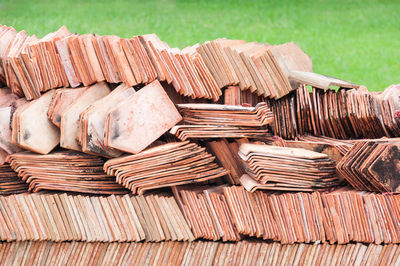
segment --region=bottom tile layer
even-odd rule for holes
[[[249,241],[245,240],[234,243],[228,243],[205,241],[183,242],[136,243],[73,242],[30,241],[12,242],[0,242],[0,265],[110,265],[278,265],[400,265],[400,246],[392,244],[388,245],[377,245],[373,244],[365,245],[360,243],[343,245],[319,244],[295,244],[287,245],[276,243],[269,243],[261,241]]]

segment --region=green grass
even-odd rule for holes
[[[365,85],[371,90],[379,91],[396,82],[400,82],[400,1],[292,1],[218,1],[214,0],[192,1],[145,1],[141,2],[118,0],[75,1],[61,0],[36,1],[32,0],[0,0],[0,23],[13,26],[18,30],[24,29],[30,34],[41,36],[65,24],[71,32],[84,33],[114,34],[123,37],[148,33],[157,33],[161,39],[173,46],[182,48],[198,42],[223,37],[276,44],[294,41],[312,57],[315,72],[334,76]]]

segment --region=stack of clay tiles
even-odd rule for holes
[[[293,42],[278,45],[220,38],[178,49],[170,46],[154,33],[126,38],[110,35],[71,33],[65,26],[41,38],[0,24],[0,264],[13,265],[326,265],[400,265],[400,85],[393,85],[381,92],[370,92],[363,86],[313,72],[312,59]]]
[[[271,45],[264,43],[248,43],[242,40],[219,39],[187,47],[183,49],[172,48],[154,34],[150,34],[124,39],[114,35],[101,36],[94,34],[72,34],[65,26],[41,38],[30,36],[24,31],[18,32],[13,27],[1,26],[0,31],[1,44],[0,55],[2,62],[0,69],[1,80],[11,88],[16,95],[23,95],[28,99],[37,99],[42,92],[59,87],[71,87],[86,86],[103,81],[111,83],[123,83],[129,86],[147,84],[156,79],[171,84],[179,94],[193,98],[202,98],[217,101],[222,95],[223,88],[229,85],[238,85],[243,90],[248,90],[262,96],[278,99],[296,89],[296,85],[290,83],[289,76],[292,71],[312,71],[311,59],[293,42],[280,45]]]

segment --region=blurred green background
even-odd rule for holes
[[[111,34],[126,37],[148,33],[156,33],[171,46],[181,48],[195,43],[222,37],[278,44],[294,40],[313,60],[315,72],[334,76],[365,85],[371,90],[379,91],[394,83],[400,83],[400,1],[283,1],[213,1],[209,0],[197,1],[137,1],[111,0],[81,1],[55,0],[38,1],[30,0],[0,0],[0,24],[12,25],[18,30],[25,30],[30,34],[35,34],[40,37],[65,25],[74,33],[97,33],[102,35]]]

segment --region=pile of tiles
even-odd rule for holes
[[[369,92],[365,87],[343,80],[314,73],[311,59],[293,42],[277,45],[221,38],[180,49],[171,47],[153,34],[124,38],[91,34],[72,34],[65,26],[41,38],[0,24],[0,261],[5,264],[62,264],[215,265],[219,264],[246,265],[264,264],[307,265],[396,265],[400,263],[400,166],[399,159],[400,133],[400,85],[389,86],[384,92]]]

